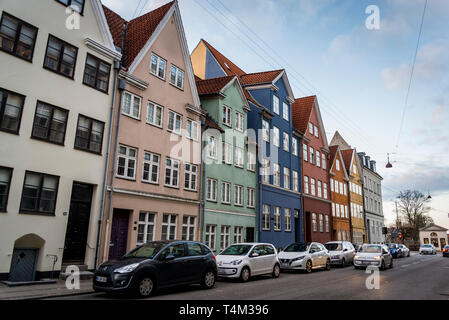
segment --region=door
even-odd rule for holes
[[[263,273],[264,265],[264,259],[265,251],[262,245],[259,245],[254,247],[249,256],[249,260],[251,271],[251,275],[257,275]],[[255,257],[251,255],[255,253],[259,255]]]
[[[255,232],[254,228],[251,228],[247,227],[246,230],[246,242],[251,243],[255,241],[255,236],[254,238]]]
[[[121,257],[126,253],[127,249],[128,228],[130,211],[126,210],[122,210],[114,209],[112,226],[110,239],[109,260],[113,260],[117,259]]]
[[[311,216],[310,212],[306,212],[305,217],[305,236],[306,242],[310,242],[312,241],[311,232]]]
[[[185,267],[187,276],[187,280],[194,282],[200,281],[206,266],[207,262],[207,257],[204,253],[202,249],[200,244],[196,243],[187,243],[187,255],[185,261]]]
[[[170,246],[161,253],[158,258],[158,264],[159,278],[158,280],[162,286],[167,286],[174,285],[186,282],[188,278],[189,273],[186,267],[186,260],[187,258],[185,254],[186,249],[184,243],[179,244],[175,244]],[[165,259],[170,256],[173,256],[171,260],[167,260]]]
[[[312,266],[315,268],[321,266],[322,266],[322,260],[321,256],[320,249],[316,244],[312,244],[309,251],[310,254],[312,259]]]
[[[14,282],[20,282],[35,281],[35,275],[37,259],[39,250],[35,249],[14,249],[11,264],[9,276],[9,281]]]
[[[63,262],[75,262],[84,263],[87,241],[90,217],[92,197],[92,193],[93,189],[92,185],[73,182],[70,207],[65,243],[65,248],[63,256]]]
[[[264,246],[265,251],[264,262],[264,272],[268,273],[272,273],[274,266],[276,262],[276,255],[274,247],[267,245]]]

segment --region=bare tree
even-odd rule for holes
[[[419,239],[419,230],[428,224],[433,222],[433,220],[428,214],[431,208],[427,205],[429,201],[428,197],[419,191],[415,190],[404,190],[406,191],[401,191],[398,197],[399,202],[398,203],[399,210],[402,216],[405,221],[411,228],[410,236],[416,241]]]

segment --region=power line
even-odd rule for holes
[[[142,0],[139,0],[139,1],[132,17],[131,20],[135,18],[138,10],[141,4]]]
[[[139,17],[141,15],[143,10],[144,10],[147,5],[149,1],[150,0],[146,0],[145,4],[143,6],[140,11],[138,15]]]
[[[412,66],[411,71],[408,87],[405,99],[405,103],[404,106],[400,125],[399,129],[399,133],[397,138],[396,149],[396,153],[398,152],[400,139],[402,132],[405,119],[406,112],[408,107],[408,103],[411,86],[413,78],[416,61],[418,51],[421,38],[422,34],[423,25],[426,11],[427,5],[428,0],[425,0],[425,2],[420,25],[417,43],[415,50]]]

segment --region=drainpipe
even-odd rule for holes
[[[198,224],[200,228],[200,242],[205,242],[204,231],[205,233],[205,205],[204,207],[205,192],[206,188],[204,187],[206,182],[205,165],[203,161],[203,150],[205,146],[205,141],[204,143],[203,135],[201,135],[201,149],[200,168],[202,183],[200,183],[199,200],[200,200],[199,213],[199,222]],[[201,126],[206,129],[205,122],[205,117],[201,115]]]
[[[98,262],[99,246],[100,248],[101,230],[102,222],[104,210],[104,206],[106,190],[107,180],[107,172],[109,163],[110,147],[112,135],[112,126],[114,110],[115,102],[116,91],[116,87],[118,76],[118,71],[120,67],[120,61],[114,61],[114,70],[113,89],[111,103],[110,112],[108,133],[106,153],[105,160],[105,164],[103,177],[101,199],[100,206],[100,210],[98,224],[96,245],[95,252],[94,269],[96,269]]]

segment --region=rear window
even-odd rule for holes
[[[264,246],[265,252],[266,250],[266,255],[271,255],[275,253],[274,248],[271,246]]]
[[[363,245],[359,252],[368,253],[377,253],[381,252],[382,248],[381,246],[367,246]]]
[[[330,251],[342,251],[342,245],[339,243],[329,243],[325,245],[326,249]]]
[[[201,256],[203,255],[203,251],[201,246],[199,244],[195,243],[189,243],[188,246],[188,255],[191,256]]]

